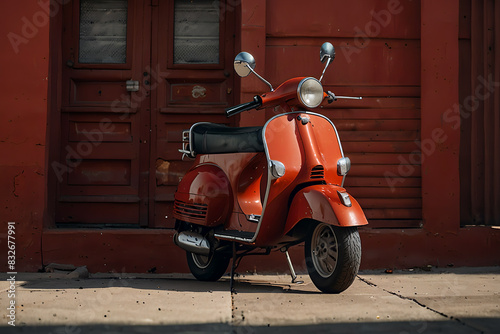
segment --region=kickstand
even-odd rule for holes
[[[231,269],[230,278],[230,289],[231,293],[235,292],[233,287],[234,283],[234,277],[236,266],[236,258],[237,260],[236,251],[236,244],[234,241],[232,244],[232,253],[233,253]]]
[[[288,250],[285,250],[284,252],[286,256],[287,262],[288,263],[292,278],[292,282],[290,283],[301,284],[305,282],[303,281],[296,281],[297,277],[297,276],[293,267],[290,256],[289,255]]]

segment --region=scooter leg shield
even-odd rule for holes
[[[358,202],[352,196],[348,195],[345,189],[341,187],[330,185],[313,185],[305,188],[296,193],[291,203],[285,226],[285,233],[287,233],[298,223],[304,219],[311,219],[335,226],[360,226],[369,224]]]

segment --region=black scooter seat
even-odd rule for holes
[[[208,123],[200,123],[193,126],[191,130],[191,143],[194,153],[199,154],[218,154],[227,153],[250,152],[264,152],[262,136],[262,127],[230,127],[218,124]]]

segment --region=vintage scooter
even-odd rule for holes
[[[344,156],[337,131],[333,123],[326,117],[306,110],[317,108],[325,101],[331,103],[339,98],[359,98],[339,96],[324,92],[321,81],[328,66],[336,55],[331,43],[324,43],[320,52],[320,60],[327,63],[319,80],[312,77],[300,77],[287,80],[276,89],[254,71],[255,61],[249,53],[243,52],[237,55],[234,62],[234,69],[241,78],[253,73],[271,88],[269,93],[254,97],[253,101],[225,109],[228,117],[247,110],[277,107],[281,112],[267,121],[263,127],[244,127],[236,128],[204,122],[195,124],[183,134],[184,147],[180,151],[186,157],[194,159],[194,165],[181,180],[175,193],[174,214],[176,221],[175,243],[187,252],[187,262],[193,275],[201,281],[216,281],[225,273],[232,257],[231,290],[235,270],[244,256],[266,254],[274,250],[285,252],[294,283],[296,276],[287,249],[305,241],[305,259],[308,272],[313,282],[320,291],[337,294],[350,286],[358,272],[361,256],[361,245],[357,227],[368,223],[359,204],[343,187],[345,177],[350,168],[350,159]]]

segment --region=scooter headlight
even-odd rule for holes
[[[323,88],[321,84],[317,79],[310,77],[304,79],[299,83],[298,87],[297,92],[299,99],[306,107],[311,108],[315,108],[320,105],[324,97]]]

